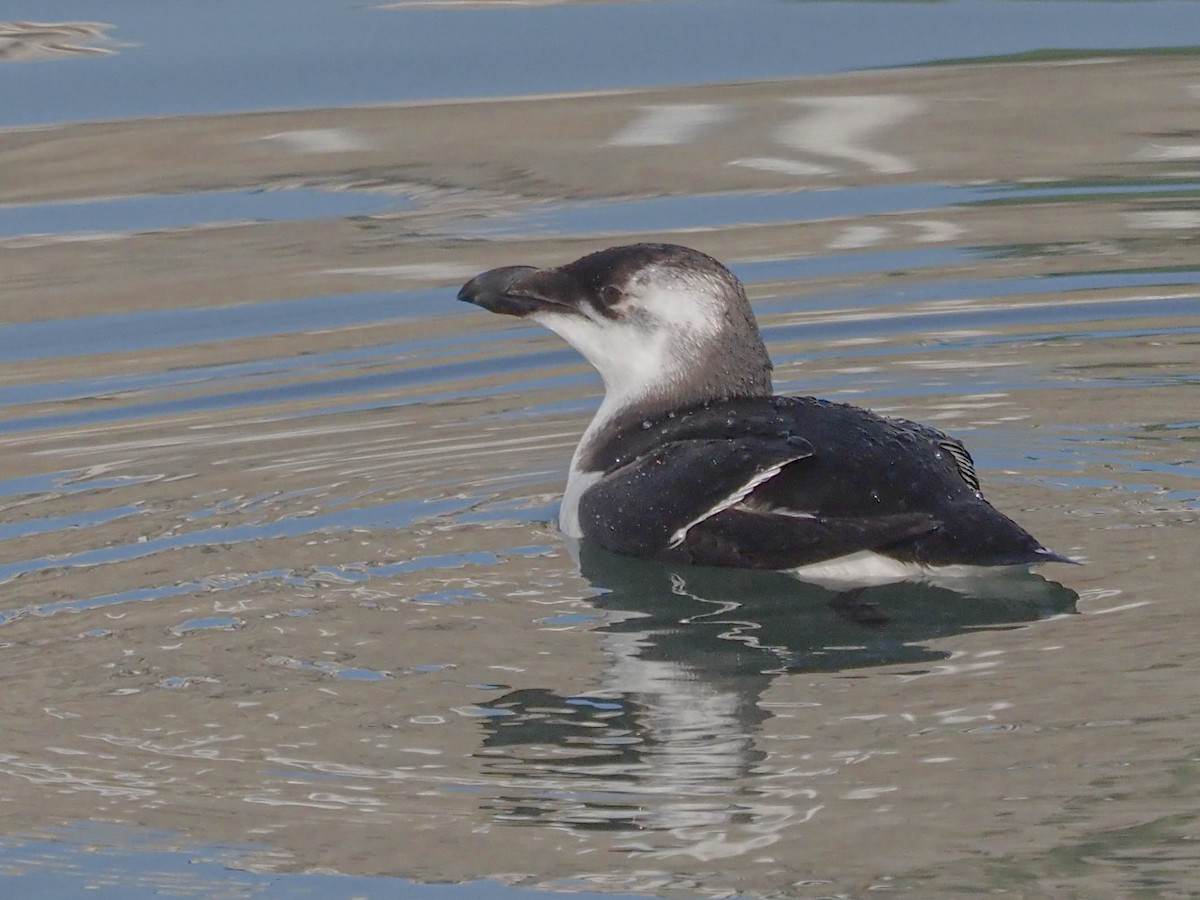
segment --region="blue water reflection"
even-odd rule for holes
[[[110,36],[121,46],[118,55],[8,66],[0,70],[0,89],[5,97],[4,123],[9,125],[271,109],[329,107],[440,98],[490,96],[764,79],[923,63],[940,59],[995,56],[1041,49],[1128,49],[1162,46],[1164,34],[1185,42],[1200,34],[1200,5],[1174,0],[1152,3],[1033,2],[860,3],[752,2],[745,0],[667,0],[663,2],[582,4],[545,8],[421,8],[387,11],[365,5],[309,0],[231,4],[151,4],[129,0],[97,6],[75,0],[43,0],[36,9],[42,19],[105,19],[116,26]]]
[[[402,878],[385,876],[367,877],[344,874],[257,872],[246,867],[258,848],[184,842],[172,834],[81,823],[58,831],[59,840],[6,838],[0,841],[0,887],[6,896],[36,897],[46,900],[86,897],[96,900],[152,900],[163,897],[256,897],[279,896],[328,900],[374,897],[402,897],[408,900],[542,900],[553,895],[487,880],[458,884],[426,884]],[[571,896],[583,900],[642,900],[632,895],[573,891]]]
[[[412,203],[405,198],[351,192],[290,189],[286,190],[214,191],[82,201],[45,202],[26,205],[0,206],[0,238],[22,235],[92,232],[137,232],[241,221],[285,221],[398,212],[412,207]]]

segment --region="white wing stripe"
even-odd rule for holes
[[[672,535],[668,545],[671,549],[677,547],[684,541],[689,530],[696,525],[741,502],[757,487],[775,476],[787,465],[800,459],[806,458],[811,454],[803,453],[793,458],[785,460],[770,468],[757,473],[747,482],[714,506],[676,530]]]

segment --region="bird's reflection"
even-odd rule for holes
[[[728,793],[764,760],[753,740],[769,713],[759,702],[770,681],[787,673],[833,673],[891,664],[907,664],[909,673],[948,657],[951,651],[928,642],[970,630],[1007,628],[1075,610],[1076,592],[1036,575],[960,582],[956,589],[923,583],[898,583],[843,592],[800,582],[779,572],[669,566],[580,547],[580,570],[598,591],[593,603],[608,614],[602,640],[610,661],[593,692],[566,696],[551,688],[515,691],[491,701],[482,751],[495,772],[535,779],[549,792],[494,810],[506,820],[551,821],[576,827],[713,828],[740,816],[756,818],[755,804],[732,803]]]
[[[777,671],[827,672],[897,663],[919,664],[946,658],[950,651],[927,647],[924,642],[970,630],[1011,627],[1053,615],[1074,612],[1078,594],[1037,574],[955,580],[951,586],[921,582],[900,582],[844,591],[802,582],[780,572],[662,565],[585,546],[578,549],[581,572],[603,594],[594,601],[598,607],[632,616],[609,627],[613,633],[641,632],[644,658],[665,658],[708,679]]]

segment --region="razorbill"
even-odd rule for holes
[[[559,519],[562,532],[621,554],[701,565],[785,570],[811,579],[898,579],[935,574],[969,574],[1068,559],[1049,550],[983,498],[971,457],[962,443],[932,427],[817,398],[774,396],[770,361],[741,283],[722,263],[698,251],[677,245],[644,243],[606,249],[553,269],[514,265],[487,271],[464,285],[457,297],[493,312],[530,319],[562,336],[599,371],[605,386],[604,399],[574,453]]]

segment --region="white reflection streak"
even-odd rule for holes
[[[1132,212],[1126,213],[1124,217],[1131,228],[1138,230],[1183,230],[1192,231],[1200,229],[1200,210],[1178,209],[1180,210],[1157,210]],[[1196,158],[1200,158],[1199,152]]]
[[[324,274],[343,275],[356,275],[428,281],[452,281],[475,275],[477,270],[476,266],[450,262],[408,264],[381,266],[326,269]]]
[[[1131,304],[1171,300],[1187,297],[1189,293],[1156,293],[1113,297],[1100,297],[1093,295],[1077,298],[1070,298],[1059,295],[1043,301],[1017,302],[1003,300],[990,302],[981,302],[965,298],[961,300],[936,301],[889,310],[877,309],[865,309],[846,312],[838,310],[812,310],[790,314],[771,316],[768,326],[797,325],[816,323],[845,323],[863,321],[875,322],[893,318],[917,318],[941,315],[950,312],[979,313],[1015,309],[1030,310],[1046,308],[1062,309],[1073,306],[1089,306],[1105,304],[1124,306]],[[851,341],[829,342],[829,346],[853,346]],[[859,339],[857,343],[868,343],[866,339]]]
[[[34,451],[34,455],[61,458],[75,458],[109,453],[172,447],[258,445],[269,442],[322,437],[330,434],[343,436],[371,431],[388,431],[390,436],[373,442],[377,450],[356,452],[352,459],[359,463],[370,459],[389,460],[439,458],[452,449],[457,459],[523,451],[530,443],[542,448],[574,445],[578,435],[574,432],[552,432],[526,437],[493,440],[475,444],[471,450],[465,448],[460,437],[432,439],[408,443],[411,449],[396,450],[390,433],[398,428],[409,427],[413,423],[404,421],[349,427],[342,423],[270,432],[260,431],[241,434],[214,435],[214,429],[227,426],[196,426],[192,434],[180,437],[101,443],[73,444],[61,447]],[[300,457],[290,457],[259,466],[257,470],[287,469],[301,462],[320,462],[328,466],[348,463],[344,447]],[[239,459],[244,463],[255,457],[247,456]],[[0,441],[1,446],[19,441]],[[119,463],[112,463],[107,468],[115,468]],[[360,447],[372,446],[360,441]]]
[[[779,141],[798,150],[856,162],[880,174],[899,174],[915,171],[915,166],[906,159],[864,146],[865,140],[876,132],[894,125],[914,115],[922,106],[916,99],[902,95],[796,98],[789,102],[807,109],[807,114],[789,124],[780,127],[776,134]]]
[[[755,803],[743,787],[754,743],[743,718],[744,699],[734,690],[724,690],[683,665],[670,660],[648,659],[642,653],[647,636],[634,633],[609,633],[603,641],[613,660],[603,679],[605,689],[636,698],[643,709],[640,718],[647,735],[653,738],[653,749],[642,756],[643,771],[639,773],[639,793],[661,796],[661,802],[643,806],[639,819],[647,829],[668,831],[679,844],[668,849],[637,841],[624,847],[640,857],[659,858],[682,856],[708,861],[733,857],[774,844],[784,830],[813,818],[821,805],[802,810],[789,803]],[[676,584],[676,593],[687,593],[682,584]],[[816,792],[797,792],[811,800]],[[734,822],[745,816],[746,823]]]
[[[106,797],[118,797],[130,800],[146,799],[158,794],[160,784],[170,779],[155,782],[145,775],[133,773],[104,771],[97,769],[70,769],[46,763],[29,762],[14,754],[0,754],[0,775],[5,775],[38,785],[57,785],[59,793],[66,794],[87,791]],[[125,783],[116,784],[113,780]]]
[[[275,142],[294,152],[320,154],[358,151],[370,149],[373,143],[364,135],[344,128],[326,128],[324,129],[307,129],[286,131],[264,136],[262,140]]]
[[[100,733],[101,734],[81,734],[80,737],[87,740],[94,740],[125,749],[134,749],[159,756],[183,759],[198,759],[213,762],[227,762],[240,763],[246,760],[237,744],[229,754],[223,753],[216,745],[243,741],[246,735],[236,734],[225,736],[211,736],[199,738],[184,738],[173,744],[153,740]]]
[[[641,107],[641,116],[614,134],[607,142],[607,146],[636,147],[667,146],[694,142],[706,131],[731,117],[731,109],[723,104],[660,104]]]
[[[1152,601],[1136,601],[1104,609],[1092,610],[1087,610],[1085,614],[1091,616],[1127,611],[1149,605],[1152,605]]]
[[[823,176],[836,174],[836,170],[830,167],[804,161],[774,157],[748,157],[729,161],[729,165],[741,166],[767,172],[795,176]]]
[[[743,810],[753,815],[753,823],[742,827],[753,836],[740,840],[731,839],[729,832],[706,829],[672,829],[672,834],[692,842],[685,846],[652,850],[629,847],[637,857],[659,859],[683,856],[705,861],[731,858],[770,846],[780,839],[780,832],[790,827],[807,823],[824,808],[824,804],[817,804],[801,812],[790,806],[772,806],[764,804],[752,804]]]
[[[913,172],[917,166],[905,158],[866,146],[868,140],[878,132],[911,117],[921,109],[921,102],[904,95],[861,96],[794,98],[787,102],[803,108],[803,112],[792,121],[777,128],[774,135],[776,142],[800,152],[846,161],[885,175]],[[729,164],[793,175],[832,175],[837,170],[824,165],[802,160],[761,157],[735,160]]]
[[[1149,144],[1134,154],[1132,158],[1137,161],[1175,162],[1200,161],[1200,144]],[[1184,92],[1194,99],[1200,99],[1200,84],[1185,85]]]
[[[836,250],[859,249],[871,246],[887,240],[892,234],[891,229],[884,226],[874,225],[851,225],[844,229],[840,235],[827,244],[828,249]]]
[[[922,233],[915,238],[918,243],[940,243],[953,241],[965,233],[964,228],[951,222],[940,220],[914,220],[904,224],[921,229]]]
[[[1141,161],[1185,161],[1200,160],[1200,145],[1160,145],[1154,144],[1144,148],[1134,155],[1134,159]]]

